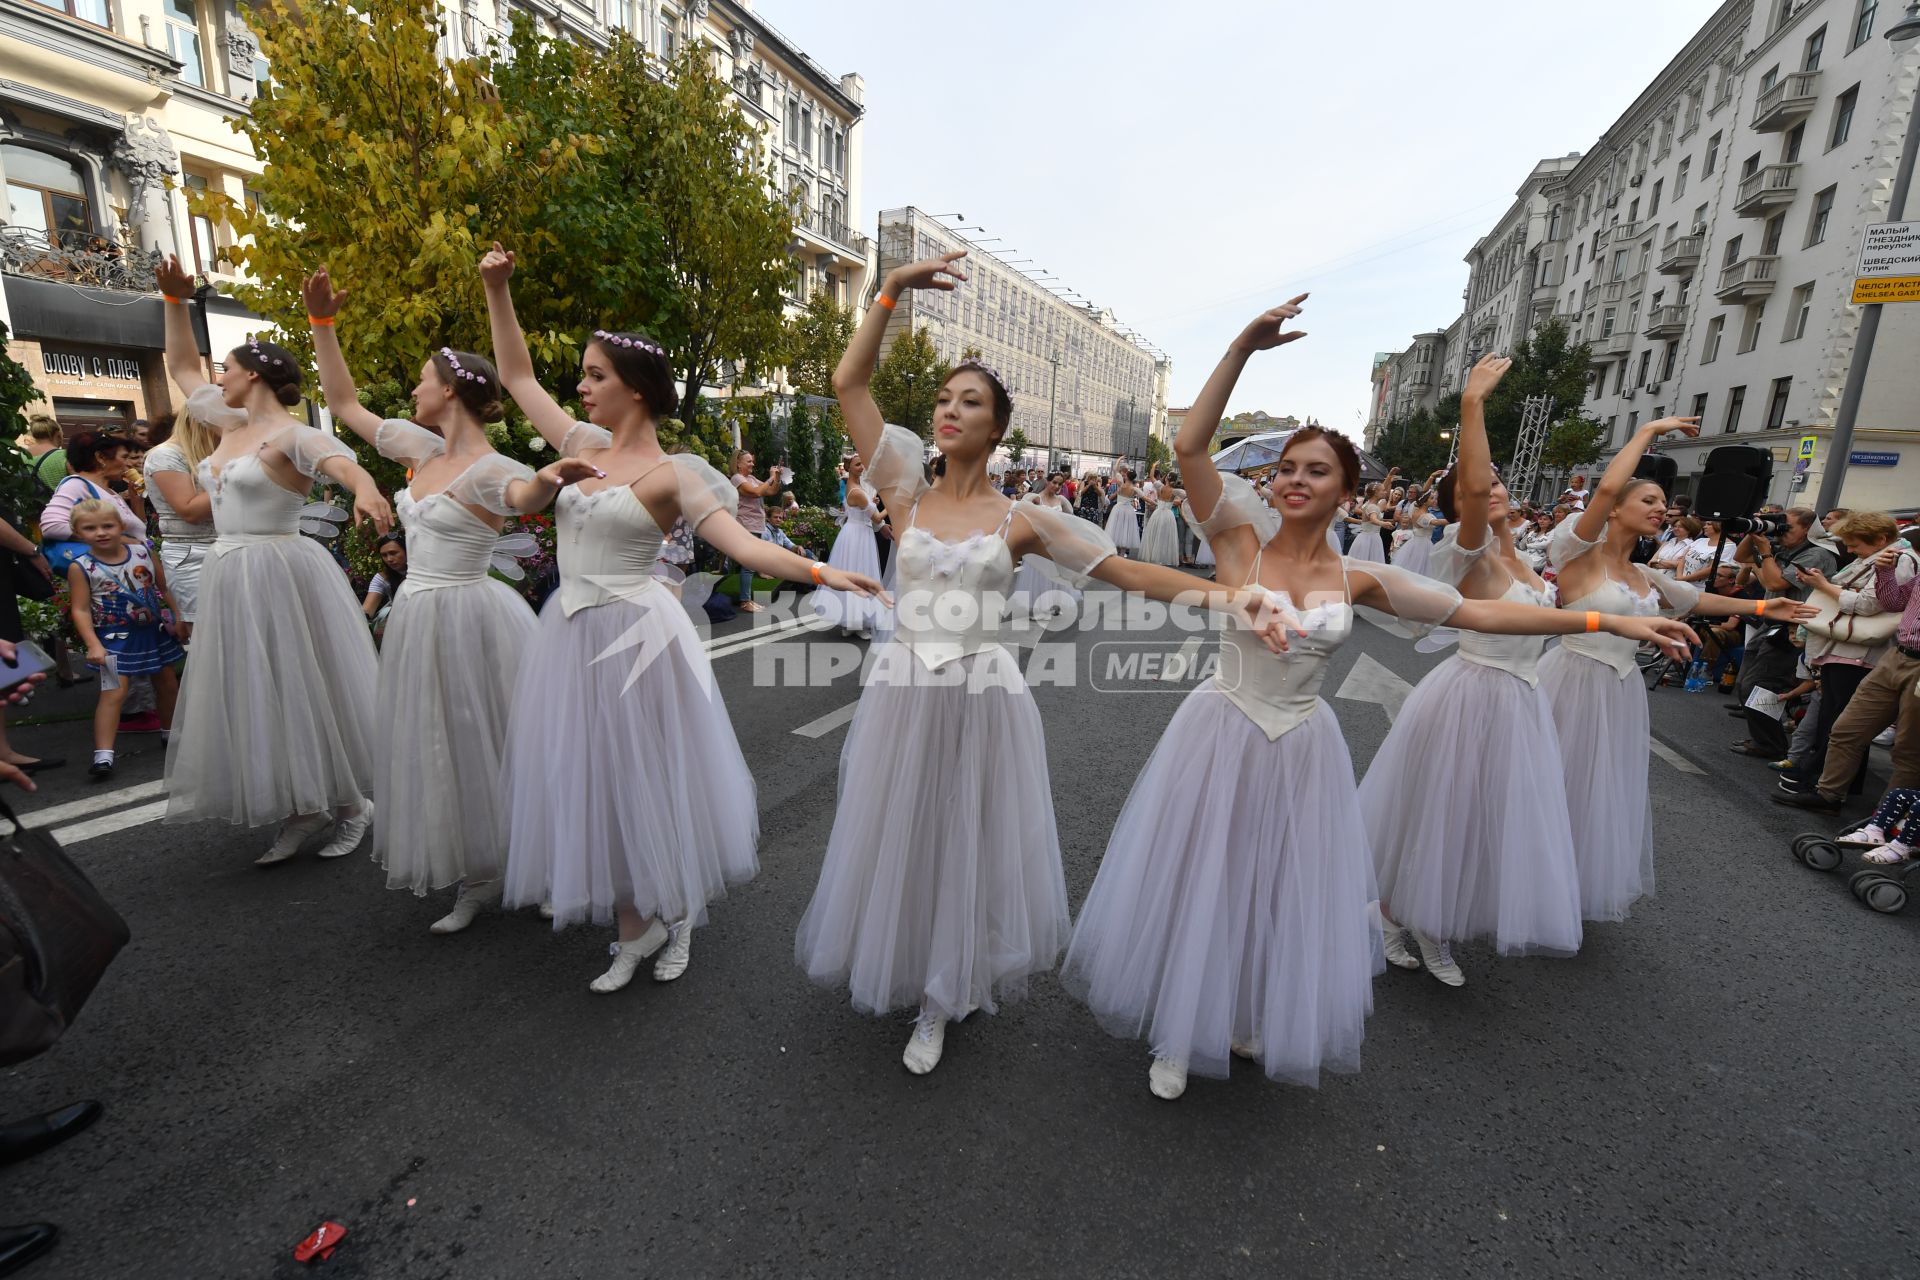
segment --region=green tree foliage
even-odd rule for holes
[[[1554,424],[1550,429],[1542,447],[1540,465],[1544,470],[1563,474],[1592,463],[1597,459],[1606,439],[1605,425],[1591,419],[1576,415]]]
[[[26,432],[25,406],[41,398],[27,368],[9,355],[6,346],[10,332],[4,322],[0,322],[0,515],[5,515],[19,528],[21,523],[37,516],[45,497],[31,473],[32,459],[13,442]]]
[[[848,449],[844,424],[838,405],[826,409],[817,420],[819,443],[814,472],[819,505],[834,506],[840,502],[840,478],[838,469]]]
[[[1510,460],[1517,441],[1526,399],[1541,394],[1554,399],[1556,416],[1577,412],[1585,397],[1592,363],[1589,344],[1573,342],[1567,328],[1559,321],[1550,321],[1512,351],[1513,366],[1490,398],[1485,412],[1493,461],[1503,466]],[[1456,407],[1448,421],[1457,423],[1457,397],[1453,398]]]
[[[1170,474],[1174,467],[1174,461],[1172,451],[1166,442],[1157,436],[1150,436],[1146,440],[1146,458],[1149,470],[1158,465],[1163,474]]]
[[[1004,438],[1002,443],[1015,467],[1023,467],[1028,465],[1027,453],[1032,447],[1031,442],[1022,429],[1015,427],[1010,430]]]
[[[1439,422],[1429,410],[1421,408],[1407,418],[1391,421],[1382,429],[1373,455],[1385,466],[1399,468],[1403,477],[1423,479],[1434,470],[1446,464],[1451,442],[1439,440],[1440,430],[1452,430],[1452,425]]]
[[[795,389],[809,395],[833,397],[832,374],[851,341],[855,327],[855,318],[850,310],[840,306],[826,290],[815,290],[803,311],[791,319],[788,343],[788,377]]]
[[[896,337],[873,375],[871,389],[885,421],[910,428],[924,437],[930,433],[934,406],[940,386],[952,368],[941,359],[924,329],[915,328]]]

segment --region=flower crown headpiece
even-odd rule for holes
[[[1000,375],[998,371],[978,357],[968,357],[963,359],[955,366],[955,370],[972,369],[984,374],[1011,398],[1011,388],[1007,380]]]
[[[592,336],[598,341],[625,348],[640,350],[664,358],[665,353],[662,347],[646,339],[617,334],[603,329],[595,329]]]
[[[483,374],[464,368],[460,363],[456,352],[450,348],[444,346],[438,350],[457,377],[479,383],[483,386],[487,385],[488,379]]]
[[[251,354],[258,360],[265,364],[283,366],[288,362],[280,357],[267,354],[261,347],[256,336],[249,334],[247,341]]]

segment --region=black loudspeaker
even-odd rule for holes
[[[1771,484],[1772,456],[1769,450],[1744,446],[1724,446],[1710,451],[1693,499],[1692,514],[1703,520],[1723,521],[1753,514],[1763,502]]]
[[[1658,483],[1664,495],[1671,499],[1678,468],[1677,461],[1669,455],[1648,454],[1642,457],[1635,470],[1633,478],[1637,480],[1649,479]]]

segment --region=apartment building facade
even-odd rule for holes
[[[1071,303],[918,208],[884,210],[879,217],[879,271],[955,250],[968,251],[968,281],[953,292],[913,291],[904,296],[889,318],[883,353],[900,334],[924,328],[942,359],[953,363],[971,348],[1012,384],[1013,424],[1040,450],[1052,449],[1054,464],[1077,470],[1145,459],[1147,439],[1162,427],[1170,363],[1122,331],[1109,311]]]

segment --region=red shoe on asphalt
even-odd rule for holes
[[[149,711],[122,716],[118,725],[118,732],[125,734],[160,733],[163,727],[157,712]]]

